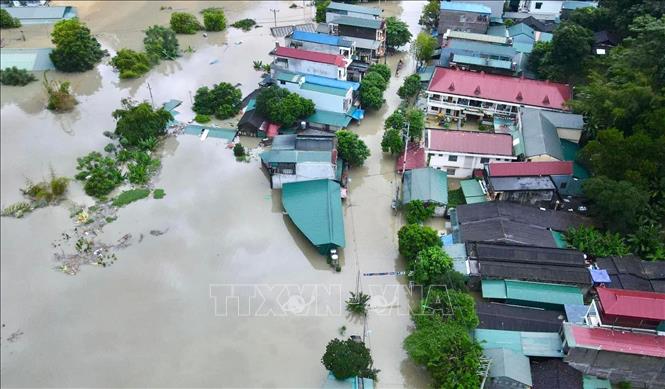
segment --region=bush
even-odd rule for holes
[[[337,339],[332,339],[326,347],[326,351],[321,360],[326,369],[333,373],[336,379],[341,380],[347,379],[353,377],[360,377],[376,379],[376,375],[378,371],[372,368],[373,362],[369,351],[364,343],[349,339],[345,341]]]
[[[580,251],[595,257],[617,256],[621,256],[629,254],[629,249],[624,240],[619,234],[614,234],[610,232],[601,232],[592,227],[581,226],[577,228],[570,228],[565,235],[566,243]]]
[[[23,86],[33,81],[36,81],[36,77],[31,73],[24,69],[19,69],[14,66],[0,71],[0,84],[6,85],[19,86]]]
[[[372,64],[368,69],[367,73],[371,73],[375,72],[382,76],[386,83],[386,86],[389,82],[391,77],[391,71],[389,67],[387,65],[383,64]]]
[[[26,214],[32,211],[32,207],[30,203],[23,201],[22,202],[18,202],[10,205],[4,208],[1,213],[0,216],[7,217],[12,217],[21,218]]]
[[[78,164],[77,169],[79,172],[75,178],[84,182],[84,189],[87,195],[99,198],[103,198],[107,195],[123,182],[124,178],[118,168],[116,161],[112,158],[108,157],[104,157],[98,152],[92,152],[85,156],[77,159]]]
[[[44,79],[43,84],[48,96],[47,109],[59,112],[71,111],[78,102],[77,101],[70,91],[70,83],[66,81],[64,82],[54,81],[56,80],[49,81],[44,72]]]
[[[479,319],[475,310],[475,302],[472,296],[463,292],[450,290],[446,291],[441,289],[432,288],[427,291],[426,298],[421,302],[425,309],[425,313],[437,313],[445,316],[449,316],[449,319],[461,325],[471,331],[479,325]]]
[[[452,260],[438,245],[424,248],[418,252],[416,259],[412,266],[413,270],[412,279],[417,285],[428,286],[433,285],[436,280],[442,275],[445,274],[453,269]]]
[[[459,188],[455,190],[449,190],[448,195],[448,202],[447,206],[450,208],[453,207],[457,207],[455,206],[466,204],[466,201],[463,192],[461,188]]]
[[[0,28],[16,28],[21,27],[21,23],[19,19],[12,17],[6,9],[2,8],[1,10],[0,8]]]
[[[50,57],[56,69],[65,72],[80,72],[92,69],[96,63],[98,63],[105,54],[96,38],[92,36],[90,31],[85,24],[75,18],[62,20],[55,24],[51,35],[53,44],[55,44],[55,49],[50,53]]]
[[[403,99],[411,98],[416,96],[420,92],[421,86],[421,82],[419,74],[412,74],[405,79],[403,84],[398,90],[398,95]]]
[[[238,143],[236,143],[233,148],[233,152],[235,157],[239,158],[240,157],[244,157],[246,153],[245,149],[242,144]]]
[[[21,192],[33,202],[44,202],[48,204],[60,202],[67,190],[69,182],[69,179],[65,177],[56,177],[52,171],[50,180],[37,183],[27,180],[25,188],[21,189]]]
[[[211,121],[211,119],[209,115],[201,114],[197,114],[194,119],[196,122],[201,123],[207,123]]]
[[[370,155],[370,151],[366,144],[360,139],[356,133],[344,130],[341,130],[336,132],[337,142],[337,149],[340,157],[350,165],[353,166],[361,166]]]
[[[311,100],[300,97],[298,94],[289,92],[288,90],[280,88],[276,86],[272,86],[262,90],[256,98],[256,109],[259,114],[265,117],[271,122],[287,127],[292,125],[299,119],[312,115],[315,111],[315,105]]]
[[[404,141],[400,130],[393,128],[389,128],[384,131],[384,133],[381,144],[382,150],[384,152],[389,152],[392,154],[396,154],[401,153],[404,149]]]
[[[434,215],[434,206],[430,204],[427,205],[420,200],[413,200],[406,205],[406,217],[407,223],[412,224],[417,224],[422,223]]]
[[[213,85],[212,90],[207,87],[202,87],[197,90],[194,101],[193,109],[197,114],[210,115],[214,115],[220,119],[226,119],[235,116],[240,110],[242,94],[240,90],[227,83],[223,82],[219,84]]]
[[[252,29],[256,24],[255,20],[246,18],[238,21],[232,24],[231,26],[235,28],[241,29],[244,31],[248,31]]]
[[[183,34],[195,34],[199,30],[203,28],[194,15],[184,12],[175,12],[171,14],[170,22],[170,26],[172,30],[176,33]]]
[[[129,78],[136,78],[144,74],[150,70],[151,64],[149,57],[144,53],[134,51],[130,49],[122,49],[110,60],[113,67],[120,71],[120,78],[124,79]]]
[[[399,252],[408,260],[414,260],[420,251],[430,247],[441,247],[442,243],[438,235],[437,231],[427,226],[423,226],[415,224],[409,224],[402,227],[398,232]]]
[[[149,57],[152,63],[157,63],[161,59],[165,59],[172,60],[179,56],[179,44],[175,33],[172,29],[156,25],[155,25],[146,29],[144,40],[144,44],[145,50]]]
[[[164,198],[166,194],[164,190],[165,189],[155,189],[153,193],[153,198],[156,199],[160,199]]]
[[[158,170],[161,165],[159,159],[153,159],[144,151],[137,151],[133,153],[133,158],[134,162],[127,165],[128,170],[127,177],[132,184],[142,185],[148,183],[152,175]]]
[[[122,192],[120,195],[113,200],[112,205],[117,207],[121,207],[144,198],[148,197],[150,193],[149,189],[139,188],[137,189],[133,189]]]
[[[202,11],[203,16],[204,24],[206,31],[223,31],[226,27],[226,20],[224,12],[221,8],[209,8]]]
[[[173,118],[171,113],[162,108],[155,110],[146,101],[137,105],[133,102],[124,98],[122,101],[122,108],[114,111],[113,116],[117,121],[115,132],[120,138],[120,142],[125,146],[134,147],[139,147],[143,145],[145,141],[151,138],[157,139],[165,133],[166,126]]]

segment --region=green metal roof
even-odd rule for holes
[[[474,65],[480,66],[484,66],[501,69],[508,69],[508,70],[512,68],[512,62],[510,61],[492,59],[458,54],[454,54],[453,62]]]
[[[50,70],[55,68],[50,58],[50,54],[53,49],[51,48],[26,49],[20,48],[13,49],[9,48],[0,49],[0,65],[2,69],[15,67],[29,71],[39,71]]]
[[[472,204],[486,202],[487,199],[478,181],[473,179],[459,181],[467,204]]]
[[[578,178],[585,179],[590,177],[589,171],[576,161],[578,150],[579,152],[579,145],[574,143],[567,140],[562,139],[560,142],[564,160],[567,161],[574,161],[573,170],[573,175]]]
[[[404,173],[403,180],[403,198],[402,202],[406,204],[414,200],[420,200],[424,202],[435,203],[444,205],[448,203],[448,184],[447,173],[430,167],[425,168],[413,169]]]
[[[282,188],[282,203],[289,216],[294,223],[303,233],[322,253],[332,248],[345,246],[344,222],[341,201],[340,184],[330,180],[311,180],[284,184]]]
[[[606,379],[596,377],[588,375],[583,375],[583,389],[613,389],[610,381]]]
[[[332,158],[332,153],[329,151],[315,151],[293,150],[269,150],[260,154],[262,161],[267,164],[282,163],[291,163],[314,162],[331,162]]]
[[[382,10],[378,8],[369,7],[365,7],[357,5],[336,2],[332,2],[328,5],[327,10],[335,10],[351,12],[364,14],[378,16],[381,14]]]
[[[364,28],[375,29],[375,30],[381,28],[382,22],[381,20],[354,17],[346,16],[341,16],[334,19],[331,23],[336,24],[347,25]]]
[[[564,234],[558,231],[552,230],[551,233],[554,240],[558,248],[562,248],[564,249],[569,247],[565,239],[565,238]]]
[[[474,337],[480,344],[483,349],[505,348],[526,356],[563,358],[562,343],[558,333],[530,332],[508,331],[503,330],[477,329],[474,332]]]
[[[583,296],[579,288],[572,286],[555,284],[532,282],[513,280],[482,280],[482,288],[483,298],[488,298],[505,299],[519,302],[519,301],[561,305],[568,304],[583,304]]]
[[[344,114],[328,111],[320,110],[316,110],[314,114],[305,119],[310,122],[340,127],[346,127],[350,122],[352,118]]]
[[[532,377],[530,367],[530,362],[528,358],[522,354],[506,348],[499,348],[495,349],[488,349],[483,351],[484,356],[491,360],[489,371],[489,376],[495,378],[505,377],[521,383],[527,386],[532,386]]]
[[[299,74],[283,71],[277,71],[275,75],[275,79],[279,81],[292,82],[298,82],[301,77]]]
[[[313,91],[321,93],[329,94],[333,95],[342,96],[342,97],[347,95],[348,89],[344,89],[327,86],[306,82],[301,85],[301,89]]]

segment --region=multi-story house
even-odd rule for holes
[[[340,16],[348,16],[367,19],[379,19],[382,12],[380,8],[365,7],[351,4],[335,2],[331,2],[326,9],[326,23],[332,22]]]
[[[355,53],[355,42],[339,36],[301,31],[297,30],[285,37],[286,46],[299,49],[324,53],[340,55],[351,61]]]
[[[369,63],[373,60],[384,55],[386,46],[386,24],[384,20],[380,19],[371,19],[348,16],[339,16],[328,24],[330,34],[340,36],[347,40],[356,42],[356,52],[358,57],[365,62]]]
[[[354,104],[356,95],[359,88],[359,84],[355,82],[345,81],[318,76],[301,74],[284,71],[276,71],[274,77],[277,86],[284,88],[314,102],[317,110],[321,110],[343,114],[350,113],[355,109]]]
[[[448,30],[470,32],[483,34],[487,32],[489,26],[492,10],[485,5],[473,3],[453,2],[447,2],[443,1],[440,5],[440,9],[438,29],[440,36]]]
[[[341,80],[347,80],[347,71],[350,61],[338,54],[330,54],[279,46],[278,43],[276,47],[270,54],[275,57],[270,67],[274,74],[275,71],[285,71],[316,75]]]

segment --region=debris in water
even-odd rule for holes
[[[160,236],[168,232],[169,228],[166,228],[166,229],[162,231],[158,230],[150,230],[150,234],[154,236]]]
[[[220,60],[216,59],[214,60],[209,63],[210,65],[218,63],[219,61]]]
[[[24,334],[23,331],[22,331],[19,329],[10,335],[7,339],[8,342],[12,343],[18,340],[20,336]]]

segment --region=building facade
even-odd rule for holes
[[[368,19],[374,20],[379,19],[382,12],[380,8],[365,7],[351,4],[335,2],[331,2],[326,9],[326,23],[330,23],[341,16],[347,16]]]
[[[451,2],[442,1],[440,5],[440,9],[438,31],[440,36],[448,30],[470,32],[483,34],[487,32],[489,26],[492,10],[485,5],[473,3]]]
[[[297,30],[285,37],[286,46],[299,49],[337,55],[341,55],[349,61],[352,60],[355,54],[355,44],[352,40],[348,40],[343,37],[326,34],[320,34]]]
[[[276,71],[274,77],[277,86],[288,90],[314,102],[316,109],[344,114],[348,113],[354,106],[355,97],[359,88],[359,84],[354,82],[344,81],[316,76],[299,74],[282,71]]]
[[[341,55],[321,53],[312,51],[302,50],[278,45],[271,53],[274,57],[271,67],[271,71],[287,71],[295,73],[299,73],[315,75],[341,80],[347,80],[347,69],[350,62]]]

